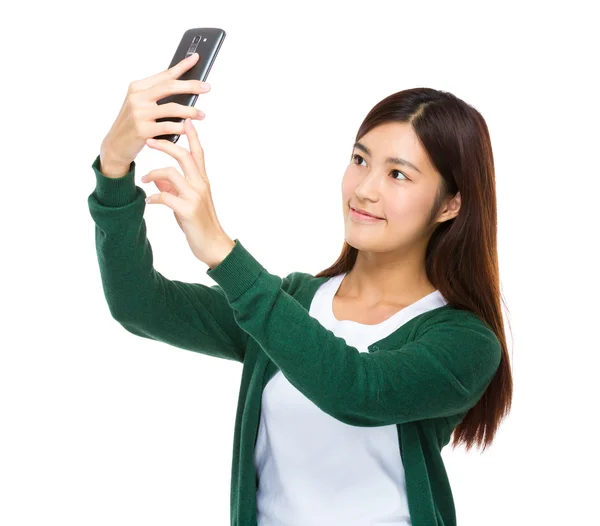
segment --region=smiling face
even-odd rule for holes
[[[432,230],[426,231],[431,226],[426,223],[436,198],[441,177],[430,162],[424,149],[409,123],[385,123],[372,129],[361,138],[352,150],[350,162],[343,176],[342,185],[343,207],[345,222],[345,236],[347,243],[356,248],[368,252],[386,252],[409,247],[427,240]],[[361,221],[350,213],[350,206],[360,208],[383,219],[375,221]],[[387,158],[396,158],[395,162]]]

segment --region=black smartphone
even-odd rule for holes
[[[183,73],[177,80],[195,80],[206,81],[209,73],[224,39],[226,35],[225,30],[218,28],[194,28],[186,31],[180,42],[169,66],[170,69],[193,53],[198,53],[199,57],[193,67]],[[170,95],[157,101],[157,105],[173,102],[189,106],[194,106],[198,97],[198,93],[186,94],[181,93]],[[154,137],[156,139],[166,139],[176,144],[180,136],[175,134],[167,134]],[[184,122],[182,117],[164,117],[156,120],[156,122],[170,121],[177,122]]]

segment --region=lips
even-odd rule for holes
[[[357,208],[351,206],[351,208],[355,211],[373,218],[381,219],[383,219],[379,217],[369,213],[367,211]]]

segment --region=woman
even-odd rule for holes
[[[200,353],[243,363],[234,437],[231,494],[231,525],[319,525],[384,524],[424,526],[456,525],[456,512],[440,451],[454,435],[453,446],[489,445],[512,401],[512,382],[501,309],[496,236],[496,207],[493,155],[486,123],[475,109],[449,93],[426,88],[408,89],[385,98],[371,110],[358,131],[341,187],[346,239],[338,262],[315,276],[296,271],[283,278],[269,273],[239,241],[224,234],[212,206],[201,146],[191,123],[155,122],[168,113],[184,118],[196,116],[196,108],[159,107],[155,102],[172,91],[182,73],[196,59],[132,84],[126,100],[93,165],[97,186],[87,201],[96,226],[96,246],[105,295],[113,317],[130,333]],[[152,145],[178,158],[185,176],[173,169],[147,174],[162,192],[148,199],[171,207],[195,255],[206,264],[215,286],[169,280],[155,270],[143,216],[146,193],[135,185],[135,157],[143,145],[131,126],[149,136],[187,133],[191,152],[164,140]],[[191,81],[180,81],[179,92],[189,92]],[[351,210],[359,208],[376,217],[368,218]]]

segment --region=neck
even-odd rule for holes
[[[365,253],[360,250],[354,267],[348,272],[338,290],[338,295],[351,300],[359,301],[367,306],[385,305],[409,305],[436,290],[426,275],[424,263],[424,256],[399,259],[395,256],[387,262],[382,258],[382,253]]]

